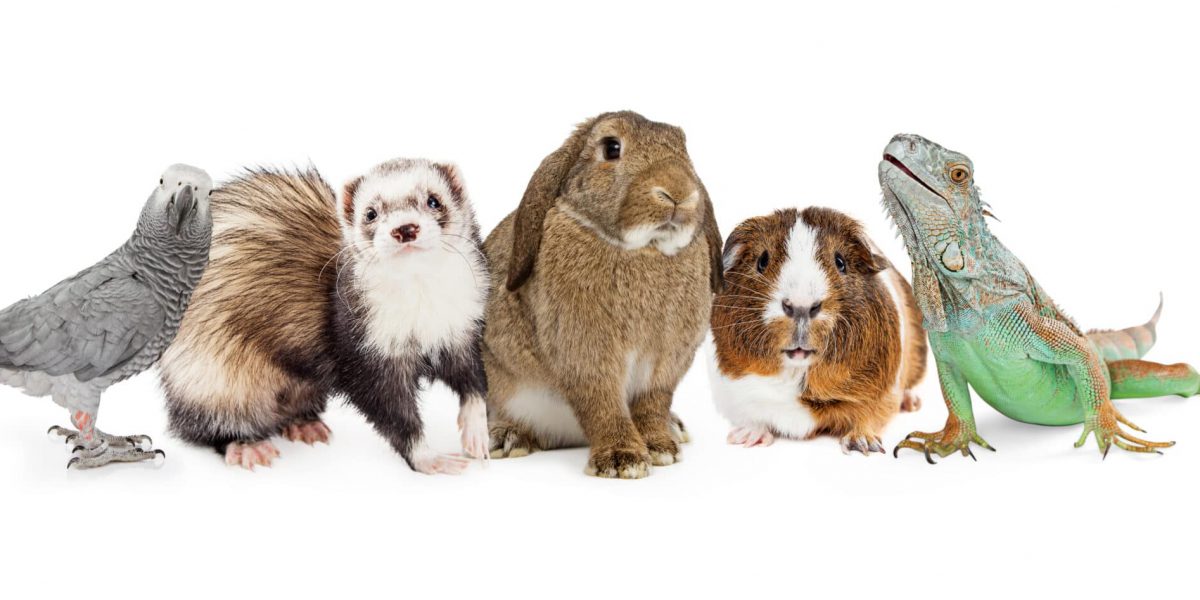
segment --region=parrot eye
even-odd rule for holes
[[[160,178],[160,185],[163,185],[164,183],[164,179]]]
[[[377,219],[378,215],[377,211],[373,208],[368,208],[365,214],[366,222],[371,223]]]

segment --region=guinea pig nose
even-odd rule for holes
[[[795,314],[795,309],[793,305],[790,301],[785,299],[781,302],[783,312],[786,316],[790,318],[794,318]]]
[[[810,318],[814,318],[820,313],[822,306],[822,302],[817,302],[811,306],[808,313]]]
[[[406,224],[392,230],[391,236],[402,243],[412,242],[417,239],[420,229],[419,225],[413,224]]]

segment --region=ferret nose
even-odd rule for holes
[[[787,317],[795,319],[811,319],[816,317],[820,312],[822,307],[822,303],[818,302],[807,307],[798,308],[790,301],[786,299],[782,301],[782,310]]]
[[[402,243],[406,243],[414,241],[418,238],[420,227],[415,224],[406,224],[392,230],[391,234],[393,238]]]

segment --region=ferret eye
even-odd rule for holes
[[[957,165],[950,168],[949,175],[952,181],[957,184],[961,184],[967,181],[970,177],[970,171],[965,166]]]
[[[434,195],[430,195],[427,200],[427,206],[434,210],[439,210],[442,206],[441,202]]]
[[[769,264],[770,257],[768,252],[764,251],[759,257],[756,264],[756,268],[759,273],[764,273],[767,268]]]
[[[374,222],[377,218],[378,214],[376,210],[372,208],[368,208],[365,214],[366,222],[370,223]]]
[[[622,147],[620,140],[614,137],[607,137],[602,140],[603,151],[605,160],[610,161],[614,161],[620,159],[621,155]]]
[[[839,273],[844,274],[846,273],[847,267],[846,263],[844,259],[840,253],[835,253],[834,259],[835,265]]]

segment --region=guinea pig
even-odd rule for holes
[[[835,210],[813,207],[802,210],[788,209],[742,222],[725,241],[722,257],[725,283],[714,301],[711,323],[715,349],[710,361],[713,396],[719,412],[733,424],[727,441],[749,447],[772,444],[776,436],[803,439],[824,435],[839,437],[843,452],[883,452],[881,434],[896,412],[916,410],[921,402],[912,390],[925,373],[927,340],[911,287],[869,239],[859,222]]]

